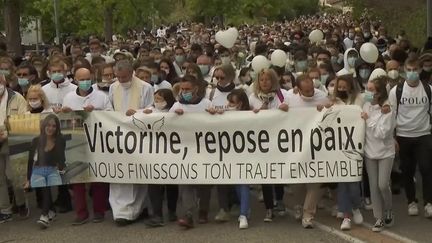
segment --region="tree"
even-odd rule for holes
[[[3,6],[4,16],[4,23],[6,35],[6,42],[8,49],[8,51],[14,55],[22,55],[21,37],[20,32],[20,12],[21,0],[4,0]]]

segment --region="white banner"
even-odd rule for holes
[[[181,116],[173,113],[136,114],[132,118],[116,112],[90,112],[84,122],[84,131],[87,142],[83,154],[83,161],[89,165],[84,173],[89,181],[120,183],[169,184],[254,184],[348,182],[360,181],[362,175],[365,123],[360,117],[361,110],[355,106],[336,106],[319,112],[314,108],[290,109],[289,112],[276,111],[261,111],[257,114],[250,111],[240,112],[227,112],[221,115],[212,115],[205,113],[188,113]],[[81,175],[80,179],[71,179],[72,183],[83,180]]]

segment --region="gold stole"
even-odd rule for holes
[[[132,80],[132,84],[130,88],[129,89],[130,95],[129,93],[128,109],[132,109],[136,110],[140,109],[141,93],[143,86],[142,81],[133,77]],[[113,102],[114,110],[117,111],[122,111],[123,103],[123,98],[125,94],[124,89],[119,82],[114,83],[113,92]]]

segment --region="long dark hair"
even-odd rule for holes
[[[177,78],[177,74],[173,64],[174,63],[169,60],[170,59],[164,58],[160,61],[159,65],[158,70],[160,70],[161,63],[166,63],[169,67],[169,71],[168,76],[167,74],[165,78],[169,83],[173,84],[174,80]]]
[[[167,104],[165,108],[169,110],[173,105],[176,101],[174,96],[172,90],[168,89],[159,89],[153,94],[156,95],[156,94],[161,96],[162,97],[163,97]]]
[[[242,106],[240,108],[241,111],[245,111],[250,110],[250,106],[248,97],[246,93],[243,89],[234,89],[228,94],[227,99],[228,101],[233,102],[234,97],[237,97],[237,100],[242,103]]]
[[[53,119],[56,125],[56,131],[54,135],[54,140],[57,141],[62,137],[60,126],[60,122],[57,116],[53,114],[49,114],[41,123],[39,141],[39,146],[38,150],[42,152],[44,149],[46,145],[47,141],[47,137],[45,129],[48,125],[48,123]]]

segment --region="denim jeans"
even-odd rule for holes
[[[33,169],[31,177],[31,187],[45,187],[62,185],[62,180],[58,171],[56,167],[46,166],[35,166]]]
[[[355,209],[359,209],[361,205],[360,184],[359,182],[346,182],[342,183],[338,183],[338,209],[339,211],[344,213],[345,214],[352,214],[352,210]]]
[[[239,198],[240,202],[240,215],[243,216],[248,216],[250,207],[250,196],[249,192],[250,190],[249,185],[237,185],[236,188],[237,194]]]

